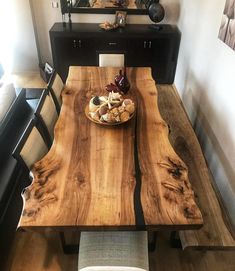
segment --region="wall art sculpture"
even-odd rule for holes
[[[222,18],[222,20],[219,32],[219,38],[230,47],[234,50],[235,50],[235,0],[226,0],[225,6]]]

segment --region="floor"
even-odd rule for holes
[[[41,233],[25,232],[17,232],[15,236],[15,240],[10,253],[9,258],[4,271],[73,271],[77,270],[78,255],[65,255],[62,250],[58,235],[58,233],[52,232]],[[150,271],[235,271],[235,251],[230,251],[223,252],[217,251],[183,251],[180,249],[171,248],[169,242],[169,233],[166,232],[158,234],[156,251],[149,253]],[[26,74],[20,74],[14,75],[16,84],[19,87],[45,87],[45,82],[41,79],[39,74],[31,73]]]
[[[20,232],[16,234],[15,241],[6,270],[11,271],[73,271],[77,270],[78,262],[78,255],[65,255],[62,250],[57,233],[49,232],[45,234]],[[205,252],[199,251],[183,251],[179,249],[171,248],[169,242],[169,233],[158,233],[156,252],[149,253],[150,271],[235,271],[235,255],[233,251],[221,252],[217,251],[215,252],[209,251]]]
[[[39,72],[28,72],[24,73],[14,73],[12,76],[14,83],[15,87],[22,88],[44,88],[46,87],[46,83],[44,82],[40,76]]]

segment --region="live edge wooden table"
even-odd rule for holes
[[[67,229],[86,230],[147,230],[152,231],[165,230],[185,230],[199,228],[204,224],[201,213],[195,202],[194,194],[188,176],[188,167],[175,152],[168,140],[169,129],[167,124],[162,118],[158,109],[158,94],[155,83],[151,76],[151,68],[127,68],[127,75],[131,85],[129,93],[137,103],[137,110],[136,117],[122,125],[110,127],[98,125],[90,121],[85,115],[84,110],[91,97],[95,95],[106,95],[105,85],[113,81],[119,70],[118,68],[82,67],[70,67],[69,73],[65,88],[62,93],[62,107],[55,129],[55,136],[53,144],[47,155],[33,166],[32,171],[34,179],[31,185],[27,187],[23,195],[24,205],[19,225],[19,229],[30,230],[38,230],[48,228],[62,231]]]

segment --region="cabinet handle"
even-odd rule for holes
[[[152,44],[151,40],[150,42],[149,40],[149,48],[151,48]]]
[[[82,46],[82,42],[83,41],[79,40],[79,48],[83,47]]]
[[[148,42],[144,41],[144,48],[146,48],[147,43]]]
[[[108,44],[111,46],[116,46],[118,44],[115,42],[109,42]]]
[[[76,40],[73,40],[73,48],[77,48],[77,44]]]

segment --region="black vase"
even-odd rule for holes
[[[119,76],[118,74],[115,78],[115,82],[120,91],[121,91],[125,94],[127,93],[130,88],[130,84],[126,74],[126,68],[124,68],[124,72],[123,74],[121,69],[119,72]]]
[[[165,15],[165,13],[164,9],[162,5],[158,3],[152,3],[149,7],[149,16],[152,21],[156,23],[162,21]]]
[[[160,3],[152,2],[148,7],[148,11],[150,19],[154,22],[157,23],[163,20],[163,19],[165,15],[165,11],[163,7]],[[157,30],[161,30],[162,27],[155,24],[156,25],[151,25],[150,28],[153,29]]]

